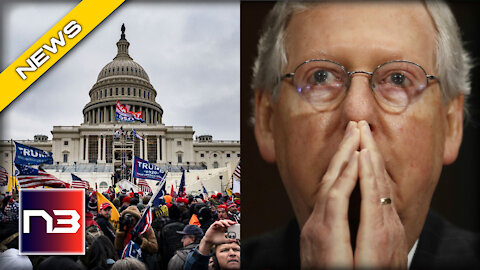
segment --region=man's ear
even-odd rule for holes
[[[462,94],[451,100],[448,106],[446,118],[447,122],[446,128],[445,141],[443,164],[448,165],[452,163],[456,160],[462,139],[463,133],[463,119],[464,99],[464,95]]]
[[[273,133],[273,115],[272,98],[270,94],[266,91],[261,90],[257,90],[255,94],[255,125],[254,129],[256,138],[260,153],[265,161],[272,163],[276,162],[275,161],[275,149]]]

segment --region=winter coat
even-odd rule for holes
[[[190,251],[194,249],[197,244],[193,243],[188,245],[187,246],[176,251],[175,255],[171,258],[168,264],[168,270],[182,270],[184,266],[187,256]]]
[[[139,236],[142,238],[142,242],[140,246],[142,252],[155,253],[158,251],[158,246],[154,231],[151,227],[143,234]],[[114,246],[116,250],[123,250],[126,245],[125,240],[129,232],[121,231],[117,231]],[[126,213],[130,213],[135,216],[139,220],[141,217],[139,210],[136,206],[130,206],[124,210],[121,214],[122,218]]]
[[[113,226],[109,221],[109,220],[102,215],[98,214],[100,215],[97,215],[96,220],[97,223],[100,228],[105,236],[106,236],[111,240],[112,244],[115,242],[115,230]]]

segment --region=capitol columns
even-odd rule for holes
[[[148,144],[147,135],[145,135],[144,138],[144,149],[145,147],[144,153],[144,157],[143,159],[148,161]]]
[[[143,156],[143,141],[140,140],[138,143],[138,147],[140,148],[140,158],[143,159],[144,159]],[[145,135],[143,135],[144,137],[145,140]]]
[[[102,134],[103,139],[102,154],[102,159],[105,164],[106,162],[106,142],[107,136],[103,135]]]
[[[84,136],[82,135],[80,135],[80,146],[79,151],[78,160],[82,162],[83,160],[84,162],[84,150],[85,152],[84,147],[85,147],[84,142]]]
[[[157,142],[157,159],[156,163],[160,163],[161,159],[160,152],[161,147],[160,146],[160,141],[161,143],[160,138],[162,136],[156,136]]]
[[[166,163],[166,144],[165,135],[161,136],[161,160]]]
[[[97,138],[98,143],[97,158],[97,162],[98,164],[101,159],[101,141],[102,135],[97,136],[98,140]]]
[[[114,122],[115,121],[114,110],[114,106],[109,106],[110,108],[110,122]]]
[[[85,135],[86,139],[85,152],[85,160],[88,164],[89,160],[89,136],[87,135]]]

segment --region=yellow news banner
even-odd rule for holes
[[[0,74],[0,113],[6,107],[25,90],[80,41],[118,7],[126,0],[83,0],[61,20],[32,46]]]

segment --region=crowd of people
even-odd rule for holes
[[[86,255],[51,256],[33,255],[25,256],[19,255],[19,207],[17,194],[0,196],[0,268],[11,269],[157,269],[240,269],[240,238],[230,236],[227,227],[240,225],[240,199],[219,193],[206,199],[201,195],[187,195],[183,197],[167,195],[161,197],[159,204],[152,206],[152,225],[143,233],[139,234],[133,229],[140,220],[153,194],[123,190],[118,192],[112,187],[102,194],[111,201],[99,203],[94,191],[86,191],[85,238]],[[138,257],[129,255],[126,247],[131,240],[138,245],[141,251]],[[112,211],[114,207],[120,215],[118,226],[112,221]]]

